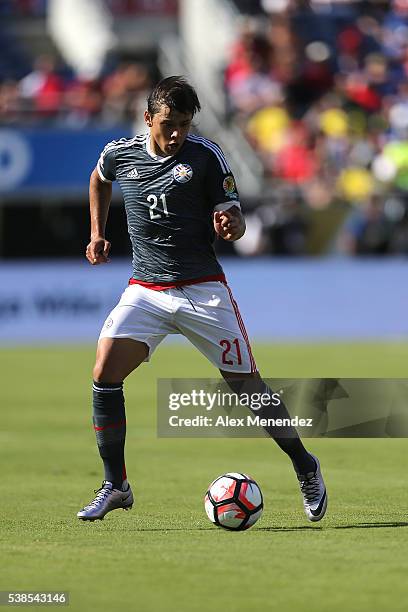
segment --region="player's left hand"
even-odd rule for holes
[[[230,241],[235,241],[242,237],[245,231],[245,224],[243,216],[240,210],[236,208],[223,211],[216,211],[213,218],[214,228],[217,234],[225,240]]]

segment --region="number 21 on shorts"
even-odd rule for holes
[[[231,366],[234,365],[234,359],[235,357],[234,352],[236,353],[236,365],[241,365],[242,361],[241,352],[238,338],[235,338],[232,342],[227,339],[223,339],[219,341],[220,346],[224,349],[222,353],[222,364]],[[235,351],[231,352],[232,345],[235,345]]]

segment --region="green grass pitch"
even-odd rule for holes
[[[74,516],[103,480],[90,420],[90,373],[95,349],[88,347],[19,348],[0,351],[0,365],[2,376],[0,546],[0,590],[69,590],[71,610],[217,612],[303,611],[324,612],[406,610],[408,595],[408,527],[407,462],[408,439],[357,440],[307,440],[307,445],[321,460],[329,493],[329,515],[319,524],[308,523],[302,511],[300,496],[291,464],[270,439],[157,439],[155,428],[155,394],[157,377],[214,377],[217,372],[191,347],[170,344],[160,347],[149,365],[142,366],[126,383],[128,427],[127,462],[129,478],[137,498],[132,512],[114,511],[103,522],[81,523]],[[258,364],[264,377],[394,377],[407,377],[408,345],[403,343],[373,344],[260,345],[254,348]],[[203,494],[210,480],[227,471],[246,471],[256,478],[264,492],[265,512],[258,524],[248,532],[230,533],[211,526],[204,513]]]

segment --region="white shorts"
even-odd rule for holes
[[[124,291],[118,304],[107,317],[99,338],[128,338],[144,342],[149,349],[148,361],[159,343],[169,334],[182,334],[187,338],[218,368],[226,371],[246,373],[257,371],[246,331],[236,303],[228,286],[221,282],[205,282],[162,291],[149,289],[137,284],[129,285]]]

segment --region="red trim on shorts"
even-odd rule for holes
[[[129,279],[129,285],[137,284],[149,289],[157,291],[163,291],[167,289],[182,287],[187,285],[191,285],[206,282],[211,282],[218,281],[226,284],[226,279],[224,274],[217,275],[211,275],[198,278],[194,279],[179,281],[174,281],[158,283],[153,283],[147,282],[132,278]]]
[[[229,293],[229,296],[236,316],[239,327],[246,343],[248,352],[250,359],[251,369],[251,373],[257,372],[257,367],[253,356],[246,329],[239,310],[238,305],[233,296],[230,287],[225,282],[225,285]]]

